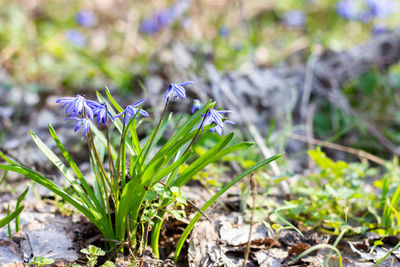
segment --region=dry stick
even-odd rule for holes
[[[297,140],[304,142],[310,142],[311,144],[325,147],[341,151],[347,152],[347,153],[356,155],[361,158],[369,160],[377,164],[384,166],[386,162],[386,161],[380,158],[365,151],[349,147],[348,147],[333,143],[319,140],[314,138],[310,139],[306,137],[293,133],[288,137]]]
[[[249,257],[251,245],[251,238],[253,227],[254,220],[254,216],[256,201],[256,197],[257,193],[256,188],[256,178],[255,180],[253,173],[251,176],[250,185],[251,183],[252,201],[252,206],[251,213],[250,224],[249,235],[245,253],[242,267],[246,267],[246,263]]]

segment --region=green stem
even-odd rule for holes
[[[341,232],[335,241],[333,245],[335,247],[337,246],[340,241],[343,237],[345,233],[346,233],[348,229],[345,229],[341,231]],[[325,261],[323,267],[328,266],[330,257],[331,257],[332,253],[332,251],[330,251]]]
[[[339,260],[339,266],[342,267],[342,259],[340,251],[335,247],[331,245],[327,244],[321,244],[311,247],[305,251],[303,252],[290,262],[288,263],[291,265],[295,263],[301,259],[303,257],[309,254],[314,251],[319,249],[328,248],[335,251],[337,253]]]
[[[123,126],[120,143],[118,155],[116,167],[116,170],[114,178],[114,189],[117,193],[119,191],[118,188],[119,186],[120,168],[122,153],[122,147],[123,145],[126,127],[125,123],[124,122]],[[125,121],[125,113],[124,116],[124,120],[122,121]],[[125,157],[122,159],[125,160]],[[118,194],[116,197],[118,198]]]
[[[168,104],[168,98],[165,104],[164,109],[161,116],[155,131],[151,138],[151,140],[149,144],[146,149],[146,151],[143,157],[143,161],[142,164],[143,164],[150,150],[150,146],[151,147],[157,133],[165,116]]]
[[[207,116],[207,114],[209,110],[208,108],[206,112],[207,113],[205,113],[202,121],[196,133],[191,142],[183,154],[184,156],[187,153],[193,144],[195,140],[203,126],[203,124]]]
[[[380,263],[382,263],[393,251],[397,250],[400,246],[400,242],[398,242],[396,246],[389,251],[386,255],[372,266],[372,267],[376,267],[380,265]]]
[[[106,126],[105,124],[106,130],[105,129],[106,133],[107,145],[108,153],[108,157],[110,172],[110,177],[114,177],[115,170],[114,167],[111,150],[111,146],[110,142],[108,126],[108,109],[106,104],[105,103],[106,107],[106,115],[107,113],[106,122]]]

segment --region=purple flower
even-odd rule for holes
[[[145,98],[135,103],[136,104],[126,106],[124,110],[120,113],[111,118],[113,118],[114,119],[123,115],[124,114],[125,114],[124,118],[124,122],[125,126],[129,122],[131,118],[135,116],[135,119],[137,119],[137,113],[145,117],[149,117],[149,115],[146,111],[141,109],[139,110],[138,106],[148,99],[149,98]]]
[[[224,37],[225,37],[229,36],[231,32],[231,28],[230,28],[227,26],[221,26],[219,29],[219,36]]]
[[[91,11],[87,10],[83,10],[77,13],[75,18],[77,23],[81,26],[84,27],[90,27],[94,26],[96,22],[96,18],[95,14]]]
[[[199,99],[195,99],[194,101],[193,99],[193,104],[191,112],[193,113],[197,110],[200,110],[202,106]]]
[[[210,130],[212,132],[217,132],[217,134],[222,135],[223,123],[236,124],[232,121],[228,120],[223,121],[223,119],[222,114],[231,113],[233,112],[229,110],[223,110],[219,111],[214,109],[211,109],[205,114],[206,118],[205,118],[202,126],[210,125],[213,126]]]
[[[372,13],[374,17],[381,18],[386,18],[388,17],[395,12],[397,8],[397,4],[392,0],[366,0],[366,3],[370,12]]]
[[[174,20],[179,18],[183,16],[186,11],[190,8],[191,2],[192,1],[186,0],[179,0],[172,5],[169,10],[170,10],[171,15]]]
[[[305,21],[305,16],[303,12],[298,10],[293,10],[286,13],[285,14],[283,18],[283,20],[284,24],[290,27],[301,27],[304,25]]]
[[[80,48],[84,47],[86,45],[86,41],[87,41],[85,36],[80,32],[76,30],[68,30],[66,33],[66,39],[71,43]]]
[[[339,16],[349,20],[357,20],[360,18],[361,10],[361,4],[354,0],[343,0],[339,2],[338,3],[336,9]]]
[[[387,28],[385,25],[374,25],[372,29],[372,33],[375,35],[379,35],[384,33],[387,32],[388,29]]]
[[[97,123],[100,124],[100,122],[104,122],[103,123],[106,127],[107,123],[107,119],[109,115],[112,120],[113,118],[110,112],[109,112],[105,103],[101,103],[103,104],[98,104],[98,106],[93,109],[93,112],[94,116],[97,116]]]
[[[76,132],[83,127],[84,131],[83,135],[81,139],[85,139],[84,138],[88,132],[90,128],[90,126],[89,119],[85,118],[68,117],[64,120],[68,120],[72,119],[77,120],[77,122],[74,129],[74,132]]]
[[[165,9],[166,10],[161,10],[157,12],[151,17],[144,19],[141,23],[140,27],[140,31],[141,31],[148,34],[154,34],[161,30],[163,28],[170,25],[173,21],[174,20],[169,10]]]
[[[190,6],[191,1],[185,0],[181,0],[176,2],[169,8],[160,10],[156,12],[151,16],[142,20],[140,27],[140,31],[147,34],[155,34],[164,28],[171,25],[175,21],[183,16],[183,15]]]
[[[76,97],[67,97],[61,98],[56,101],[56,103],[61,103],[63,104],[62,108],[66,107],[66,111],[65,109],[66,114],[70,113],[70,111],[73,117],[79,116],[77,115],[82,113],[84,110],[90,119],[93,119],[94,114],[93,113],[93,109],[97,107],[99,104],[95,102],[90,100],[86,100],[85,97],[82,96],[78,94],[77,93]]]
[[[169,98],[176,99],[183,98],[181,99],[186,99],[186,95],[185,91],[184,86],[195,83],[193,82],[195,81],[186,81],[188,82],[178,83],[180,84],[170,83],[169,87],[166,91],[164,98],[165,101],[168,101]]]

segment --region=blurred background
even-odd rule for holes
[[[101,0],[86,1],[68,0],[51,1],[47,0],[2,0],[0,4],[0,86],[3,97],[1,103],[0,143],[4,143],[8,131],[18,122],[27,123],[26,105],[31,105],[35,111],[44,104],[48,95],[73,95],[77,93],[89,94],[108,86],[122,96],[131,92],[142,93],[144,83],[151,92],[152,83],[145,82],[154,75],[162,78],[163,88],[171,81],[196,80],[207,80],[203,72],[205,62],[212,63],[220,74],[241,71],[248,72],[255,68],[273,68],[283,66],[303,68],[312,54],[328,50],[342,51],[395,29],[400,21],[400,0],[282,0],[248,1],[232,0],[189,0],[165,1],[161,0],[139,1]],[[368,114],[371,122],[378,124],[386,138],[394,142],[400,142],[399,128],[400,114],[397,101],[400,82],[400,65],[394,64],[384,73],[371,69],[359,78],[346,84],[343,91],[353,108]],[[313,130],[317,138],[337,141],[373,152],[381,153],[380,143],[369,137],[365,125],[359,123],[358,118],[347,115],[327,102],[323,102],[313,119]],[[171,66],[184,64],[191,73],[176,73]],[[191,58],[173,51],[178,45],[191,53]],[[15,109],[24,98],[25,108]]]
[[[393,0],[267,0],[263,1],[251,0],[246,1],[232,0],[189,0],[167,1],[160,0],[140,1],[98,0],[89,1],[63,0],[58,1],[40,0],[2,0],[0,6],[0,60],[2,69],[12,77],[11,81],[24,86],[28,90],[79,90],[79,88],[100,88],[109,83],[122,90],[130,90],[133,81],[147,75],[151,71],[159,70],[179,58],[173,58],[169,50],[172,43],[182,43],[209,57],[222,72],[239,69],[250,62],[263,66],[272,66],[298,51],[310,52],[323,48],[339,50],[348,48],[369,38],[373,35],[380,34],[396,26],[399,22],[399,1]]]

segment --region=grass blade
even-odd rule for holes
[[[24,208],[24,206],[21,206],[18,208],[13,212],[2,219],[0,221],[0,228],[1,228],[8,224],[21,213]]]
[[[226,185],[209,200],[205,203],[200,210],[202,211],[197,213],[185,229],[180,238],[177,244],[174,257],[174,261],[177,262],[180,252],[184,243],[194,226],[201,217],[203,212],[205,212],[217,199],[231,187],[245,177],[259,168],[270,163],[275,160],[281,157],[284,153],[280,153],[269,158],[253,166],[245,171],[239,175]]]

